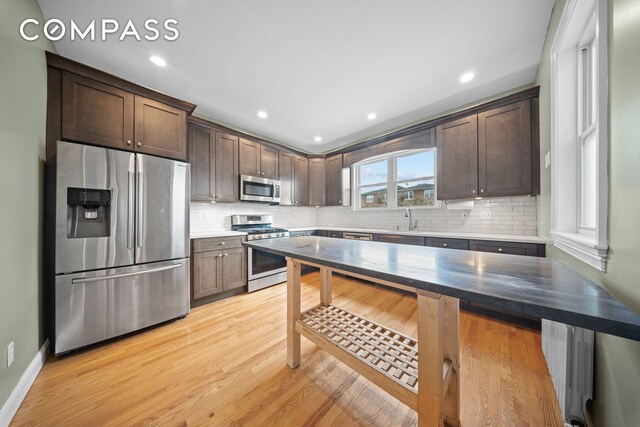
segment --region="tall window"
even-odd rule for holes
[[[415,150],[394,153],[367,160],[356,165],[355,171],[357,184],[357,203],[356,208],[392,208],[408,206],[435,206],[436,202],[435,179],[435,164],[436,156],[435,149]]]
[[[596,58],[597,47],[590,31],[586,35],[590,42],[579,49],[578,58],[578,112],[579,126],[578,130],[579,152],[579,196],[580,204],[578,212],[578,228],[581,233],[593,234],[596,227],[596,186],[597,166],[596,162],[597,126],[596,114],[597,96],[596,81],[597,77]]]
[[[607,72],[607,2],[596,0],[567,0],[552,46],[551,154],[552,178],[552,235],[554,246],[603,271],[606,267],[608,245],[607,240],[607,203],[608,199],[607,162],[608,113]]]

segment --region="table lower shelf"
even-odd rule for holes
[[[294,326],[298,332],[388,392],[413,409],[417,409],[418,377],[418,344],[416,340],[332,305],[325,306],[321,304],[302,313]],[[451,375],[451,361],[446,360],[443,365],[444,392],[446,392]]]

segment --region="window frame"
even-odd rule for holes
[[[406,209],[406,206],[398,206],[397,195],[397,185],[416,181],[433,179],[434,184],[433,195],[435,201],[433,205],[429,205],[411,206],[412,209],[440,209],[441,205],[437,197],[436,183],[437,177],[437,148],[434,147],[415,149],[403,150],[372,157],[363,160],[353,165],[352,170],[352,177],[354,185],[354,190],[353,210],[361,210],[365,211],[380,210]],[[432,151],[434,160],[433,169],[433,175],[425,176],[403,180],[397,180],[398,164],[398,159],[409,156],[430,151]],[[360,184],[360,168],[369,164],[376,163],[387,160],[387,178],[386,182],[370,183],[363,185]],[[368,188],[379,187],[387,185],[386,199],[387,207],[362,207],[362,188]]]
[[[607,231],[608,193],[607,159],[608,155],[608,102],[607,3],[599,0],[567,0],[551,49],[551,214],[551,236],[554,246],[564,251],[601,271],[605,271],[608,252]],[[583,223],[584,214],[583,209],[583,142],[590,136],[595,136],[595,193],[595,227],[585,227]],[[591,67],[585,70],[583,51],[586,46]],[[590,88],[584,85],[591,82]]]

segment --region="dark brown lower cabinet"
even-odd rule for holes
[[[222,272],[223,278],[222,283],[223,291],[240,288],[246,285],[246,272],[244,252],[245,252],[244,248],[231,249],[223,250],[222,265]]]
[[[192,278],[192,299],[198,299],[212,295],[222,291],[222,281],[220,275],[222,268],[220,260],[222,251],[211,251],[207,252],[195,253],[192,260],[193,277]]]
[[[374,241],[401,244],[412,245],[425,246],[425,237],[419,236],[396,235],[392,234],[374,234]]]
[[[544,257],[544,245],[534,244],[536,243],[511,242],[478,240],[477,240],[469,240],[469,249],[475,251],[499,253],[515,255],[536,256],[540,256]]]
[[[469,241],[465,239],[438,238],[435,237],[427,237],[425,243],[426,246],[450,249],[469,250]]]
[[[208,297],[211,297],[219,293],[242,288],[247,285],[246,252],[241,243],[243,238],[212,238],[194,240],[192,246],[192,273],[191,277],[192,295],[192,302]]]

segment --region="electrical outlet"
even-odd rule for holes
[[[492,218],[492,211],[487,209],[481,211],[481,219],[486,220],[491,220]]]
[[[13,364],[14,360],[14,343],[12,340],[7,347],[7,367],[9,367]]]
[[[545,168],[548,168],[550,165],[550,152],[548,151],[545,155]]]

